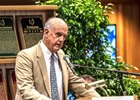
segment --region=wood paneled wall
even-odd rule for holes
[[[45,6],[41,5],[42,6],[38,5],[8,5],[10,6],[6,5],[2,5],[4,6],[0,6],[0,16],[12,16],[14,25],[12,26],[15,28],[14,32],[18,34],[16,35],[19,36],[19,34],[23,34],[23,32],[18,30],[20,29],[19,28],[18,19],[15,19],[19,17],[18,16],[26,17],[27,16],[42,16],[43,20],[42,19],[43,26],[47,19],[54,16],[55,16],[55,12],[58,7],[56,6],[58,5],[43,5]],[[7,56],[4,57],[0,56],[0,82],[1,80],[0,86],[0,91],[1,90],[3,86],[3,90],[1,93],[1,91],[0,92],[0,100],[14,100],[14,96],[15,92],[16,91],[12,91],[13,89],[15,90],[16,86],[16,81],[13,82],[12,79],[16,80],[15,79],[13,75],[12,77],[13,74],[11,73],[11,69],[14,70],[15,65],[15,61],[16,57],[9,57],[7,52]],[[3,95],[6,90],[6,94],[7,94],[5,97],[6,99],[1,98],[3,92]],[[19,39],[19,41],[16,41],[20,43],[22,41],[20,41],[20,37],[17,38]],[[6,47],[9,48],[10,50],[10,47]],[[26,26],[28,26],[27,24]],[[1,43],[1,39],[0,41]],[[5,90],[4,92],[4,88]],[[23,41],[24,43],[24,40]],[[13,83],[15,84],[12,84]]]
[[[115,24],[116,24],[117,28],[117,56],[121,56],[121,58],[116,59],[119,61],[123,61],[130,65],[135,66],[139,69],[137,70],[133,68],[130,70],[128,71],[140,73],[140,6],[138,5],[134,5],[128,4],[130,5],[125,5],[119,4],[121,5],[116,5],[114,10],[115,14],[110,14],[109,17],[110,15],[109,19],[110,23]],[[138,77],[139,78],[140,80],[140,77]]]

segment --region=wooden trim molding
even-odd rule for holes
[[[54,10],[58,9],[58,6],[56,5],[11,5],[9,6],[0,6],[0,11],[14,10],[19,10],[17,11],[22,10]]]
[[[4,59],[1,58],[0,60],[0,64],[6,64],[11,63],[15,63],[16,59],[17,58],[4,58],[6,59],[2,58]]]

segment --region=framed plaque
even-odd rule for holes
[[[19,51],[19,46],[17,38],[17,35],[15,30],[15,26],[13,22],[14,22],[13,20],[13,16],[0,16],[0,58],[11,57],[15,57]]]
[[[17,24],[18,29],[20,38],[21,48],[21,49],[28,48],[38,43],[40,39],[41,41],[43,34],[43,21],[42,16],[38,16],[36,15],[34,16],[16,16]]]

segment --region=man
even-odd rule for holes
[[[98,96],[100,95],[96,95],[96,91],[90,90],[86,90],[85,87],[85,81],[81,78],[73,74],[65,60],[63,58],[65,54],[64,53],[61,49],[63,45],[65,39],[68,34],[68,27],[67,25],[62,19],[53,17],[49,19],[46,23],[44,27],[44,31],[43,38],[38,44],[30,48],[20,51],[17,56],[15,69],[17,81],[17,91],[16,95],[15,100],[67,100],[68,90],[69,89],[71,90],[80,96]],[[52,79],[54,79],[55,81],[55,78],[50,78],[53,77],[49,74],[53,72],[56,72],[56,81],[58,82],[55,82],[51,83]],[[50,66],[52,66],[52,55],[54,56],[53,60],[54,62],[55,70],[51,71],[49,70],[52,70]],[[55,86],[55,89],[52,88],[52,84],[54,84],[57,83]],[[55,97],[52,95],[55,94]]]

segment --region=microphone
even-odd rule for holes
[[[68,54],[67,56],[66,54],[63,58],[67,63],[74,74],[77,75],[77,74],[74,69],[74,65],[70,62]]]

